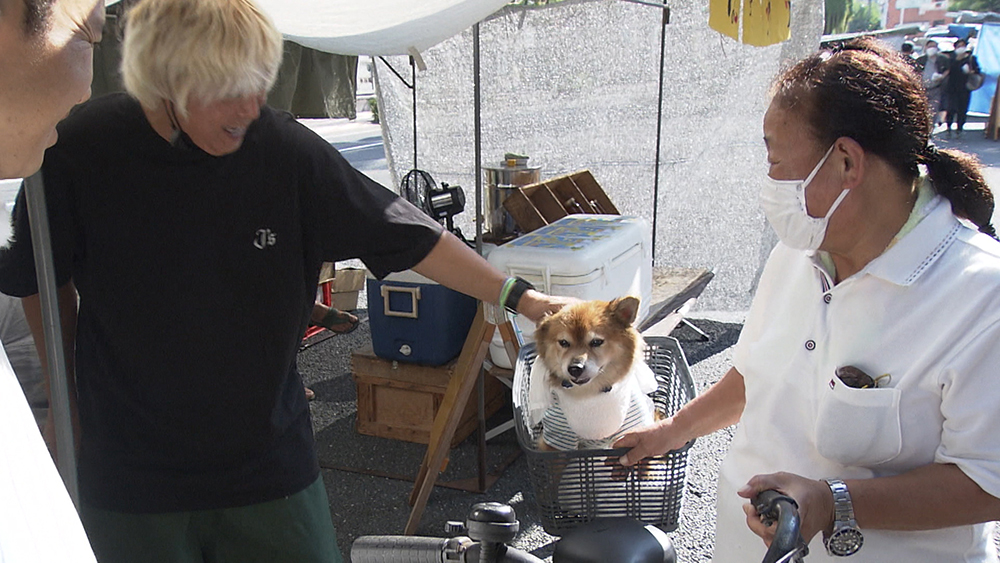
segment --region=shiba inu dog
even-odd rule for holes
[[[625,431],[654,423],[654,408],[647,394],[656,389],[656,378],[643,360],[644,340],[631,323],[635,322],[640,300],[631,296],[608,301],[587,301],[569,306],[543,320],[538,326],[534,335],[538,353],[530,375],[529,399],[533,412],[540,412],[543,430],[538,443],[539,448],[549,450],[606,449]]]

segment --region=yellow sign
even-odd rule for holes
[[[740,2],[743,0],[710,0],[709,24],[711,28],[738,41]]]
[[[742,2],[742,41],[747,44],[757,46],[767,46],[790,39],[790,0],[710,0],[710,9],[709,24],[711,28],[735,39],[739,40],[738,33],[741,16],[740,11]]]

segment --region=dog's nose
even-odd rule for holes
[[[578,364],[574,363],[574,364],[569,365],[568,370],[569,374],[574,378],[578,377],[582,374],[584,370],[584,366],[582,364]]]

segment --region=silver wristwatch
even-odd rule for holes
[[[847,486],[842,480],[832,479],[826,481],[833,493],[834,507],[834,519],[832,532],[828,535],[824,532],[824,541],[828,554],[832,556],[849,556],[857,552],[863,544],[863,536],[855,520],[852,502]]]

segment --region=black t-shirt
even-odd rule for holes
[[[43,169],[58,285],[74,281],[80,296],[75,363],[83,442],[78,465],[81,498],[99,508],[129,512],[160,512],[235,507],[279,498],[300,491],[317,478],[318,470],[308,408],[295,365],[296,353],[313,304],[321,262],[360,257],[377,277],[411,267],[425,257],[441,235],[441,226],[400,198],[353,169],[334,148],[289,116],[266,107],[248,130],[242,147],[233,154],[215,158],[194,147],[173,147],[152,129],[137,102],[121,93],[84,103],[59,126],[59,143],[47,151]],[[14,221],[15,242],[0,255],[0,291],[20,297],[38,292],[23,193],[18,196]]]

